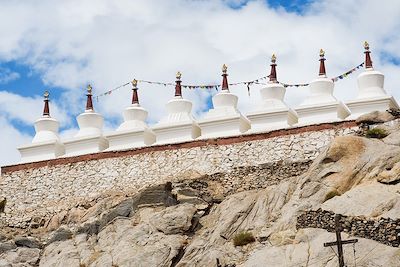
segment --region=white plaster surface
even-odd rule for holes
[[[124,121],[115,131],[105,135],[106,139],[108,140],[109,144],[107,151],[120,150],[125,150],[144,146],[153,144],[156,140],[156,137],[154,133],[148,126],[145,121],[147,117],[148,113],[145,109],[138,104],[134,104],[129,107],[125,109],[123,113]]]
[[[205,138],[224,137],[228,136],[239,135],[245,132],[250,129],[250,121],[244,116],[240,112],[237,108],[238,98],[237,96],[229,92],[229,90],[223,90],[212,97],[213,104],[213,108],[208,111],[202,119],[198,122],[201,129],[201,138]]]
[[[351,115],[347,119],[355,119],[361,115],[367,113],[374,111],[384,111],[392,108],[398,110],[399,106],[395,99],[392,96],[388,95],[384,89],[384,76],[381,72],[373,70],[372,68],[369,69],[367,69],[359,75],[357,79],[358,85],[358,94],[356,99],[346,102],[347,105],[351,111]]]
[[[194,119],[191,113],[192,107],[192,102],[181,97],[176,97],[167,103],[166,107],[168,115],[160,120],[161,121],[151,128],[156,135],[156,143],[158,144],[173,143],[192,140],[200,136],[201,132],[200,128],[197,123]]]
[[[248,113],[247,116],[251,122],[251,128],[250,132],[254,133],[258,132],[262,132],[268,130],[274,130],[278,129],[287,128],[297,123],[298,119],[297,113],[288,107],[284,101],[284,97],[286,92],[284,86],[278,83],[268,83],[265,88],[260,89],[260,93],[262,98],[261,103],[254,111]]]
[[[61,143],[58,135],[59,123],[56,119],[52,118],[49,116],[44,116],[36,120],[34,124],[36,133],[33,139],[31,144],[28,144],[18,147],[18,149],[21,155],[21,163],[28,162],[45,160],[52,159],[62,156],[65,152],[64,145]]]
[[[102,115],[91,110],[86,110],[85,112],[80,114],[77,118],[79,129],[78,133],[72,138],[64,141],[65,149],[65,156],[67,157],[99,152],[105,150],[109,145],[107,139],[103,137],[102,131],[104,120]]]
[[[349,108],[343,103],[335,98],[333,94],[334,88],[334,83],[331,79],[324,77],[319,77],[311,82],[309,86],[310,91],[310,95],[306,98],[300,106],[295,109],[298,115],[298,125],[303,125],[319,123],[326,122],[333,122],[343,120],[349,116],[351,112]]]

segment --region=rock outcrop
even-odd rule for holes
[[[322,243],[336,240],[328,217],[334,214],[340,214],[367,221],[384,221],[390,223],[390,238],[400,238],[400,139],[397,131],[393,130],[388,137],[382,140],[357,136],[337,137],[318,157],[304,174],[278,181],[274,184],[240,192],[227,190],[215,177],[205,176],[177,179],[170,183],[149,187],[134,195],[117,194],[104,196],[79,205],[73,209],[60,213],[42,226],[25,232],[17,229],[2,229],[0,236],[0,266],[69,266],[74,267],[99,266],[218,266],[230,267],[279,266],[337,266],[337,259],[334,250],[324,247]],[[357,266],[400,266],[400,249],[396,242],[375,241],[371,239],[373,235],[359,231],[347,231],[342,238],[350,238],[349,233],[359,239],[354,251],[352,245],[345,245],[345,261],[350,267],[356,262]],[[232,239],[240,232],[250,232],[257,240],[244,246],[234,246]],[[327,223],[315,221],[310,216],[320,216],[328,215]],[[298,221],[305,214],[311,215],[303,218],[303,225],[299,226]],[[313,228],[304,226],[306,220]],[[378,226],[365,229],[374,231]]]

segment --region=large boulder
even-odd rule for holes
[[[19,247],[19,248],[7,252],[2,254],[0,254],[0,266],[33,266],[37,266],[38,260],[39,262],[40,253],[41,249],[35,248]]]
[[[356,123],[359,124],[369,124],[367,125],[381,123],[391,121],[395,119],[396,117],[389,112],[387,111],[375,111],[365,114],[362,115],[356,119]]]
[[[155,227],[159,231],[165,234],[173,234],[184,233],[191,229],[192,225],[192,221],[195,214],[198,210],[191,204],[182,204],[182,205],[166,208],[166,209],[155,214],[149,218],[149,224]]]

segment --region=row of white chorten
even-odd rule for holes
[[[35,122],[35,128],[36,134],[30,144],[18,148],[22,157],[21,162],[30,162],[107,151],[125,150],[134,148],[160,144],[174,143],[206,138],[222,137],[261,132],[291,127],[344,120],[352,120],[362,114],[377,110],[386,110],[390,108],[400,108],[393,97],[388,95],[383,88],[384,82],[384,75],[380,72],[373,69],[368,43],[365,43],[365,71],[358,76],[358,95],[356,99],[345,103],[338,100],[333,96],[334,82],[326,76],[324,52],[320,51],[320,60],[319,76],[309,84],[310,94],[299,107],[292,109],[285,104],[284,99],[286,88],[277,81],[276,58],[272,56],[269,82],[265,88],[260,89],[261,95],[261,106],[244,116],[237,108],[238,97],[229,91],[227,76],[227,66],[223,66],[222,90],[212,98],[213,106],[201,120],[195,120],[191,113],[192,103],[182,97],[180,73],[176,75],[175,97],[166,104],[168,115],[155,125],[150,127],[146,124],[147,112],[139,103],[136,80],[132,82],[133,88],[132,104],[123,111],[124,122],[113,132],[108,134],[103,134],[103,117],[94,111],[92,99],[92,88],[88,85],[86,111],[77,117],[79,131],[73,138],[61,141],[58,135],[59,122],[50,116],[49,107],[49,94],[45,93],[43,116]]]

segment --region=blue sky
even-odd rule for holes
[[[296,1],[258,0],[250,1],[234,0],[218,1],[160,0],[116,1],[106,0],[90,1],[66,0],[61,4],[48,0],[18,3],[10,1],[0,1],[0,123],[0,139],[9,141],[0,149],[0,166],[17,162],[19,157],[16,147],[30,141],[34,134],[33,122],[40,117],[42,109],[42,92],[48,89],[51,93],[51,114],[61,122],[60,135],[64,138],[72,137],[78,128],[74,118],[84,109],[84,88],[88,82],[93,84],[95,94],[99,94],[134,78],[171,82],[179,69],[184,83],[220,83],[221,65],[227,63],[230,82],[249,80],[264,76],[269,72],[269,56],[275,52],[278,57],[278,78],[285,82],[302,83],[315,78],[318,61],[318,50],[323,47],[326,51],[328,76],[335,76],[359,64],[363,59],[362,42],[367,39],[370,43],[375,66],[386,75],[386,87],[388,92],[400,97],[396,90],[400,59],[400,39],[397,33],[400,29],[400,3],[394,0],[385,2],[384,6],[372,0],[339,1]],[[94,107],[106,118],[105,131],[113,131],[122,120],[122,110],[129,104],[130,88],[125,87],[108,96],[101,97]],[[173,88],[139,84],[139,93],[142,105],[149,110],[149,124],[155,123],[166,114],[164,106],[173,93]],[[193,101],[193,113],[200,118],[212,104],[211,97],[216,91],[184,91],[184,97]],[[257,86],[251,87],[251,96],[247,96],[247,88],[238,86],[230,89],[239,96],[239,108],[244,114],[257,104],[259,96]],[[356,94],[356,74],[336,84],[335,95],[343,101],[354,98]],[[286,99],[289,105],[296,106],[307,96],[307,89],[298,90],[288,89]]]
[[[51,98],[59,99],[62,94],[62,92],[68,89],[63,87],[55,86],[44,81],[41,72],[33,68],[23,59],[19,59],[17,60],[5,61],[1,62],[0,69],[0,90],[10,92],[27,97],[34,97],[43,94],[43,90],[51,90]],[[284,9],[289,12],[300,14],[302,14],[312,1],[308,0],[283,1],[275,0],[268,0],[265,4],[275,9]],[[33,136],[35,133],[33,125],[28,125],[18,120],[12,120],[13,125],[19,130],[23,131],[23,132]],[[239,9],[245,6],[249,1],[240,1],[237,3],[228,3],[228,6],[234,9]],[[211,95],[206,101],[208,108],[212,107]],[[72,120],[72,126],[77,127],[76,123]],[[117,124],[118,120],[115,119],[110,121]]]

